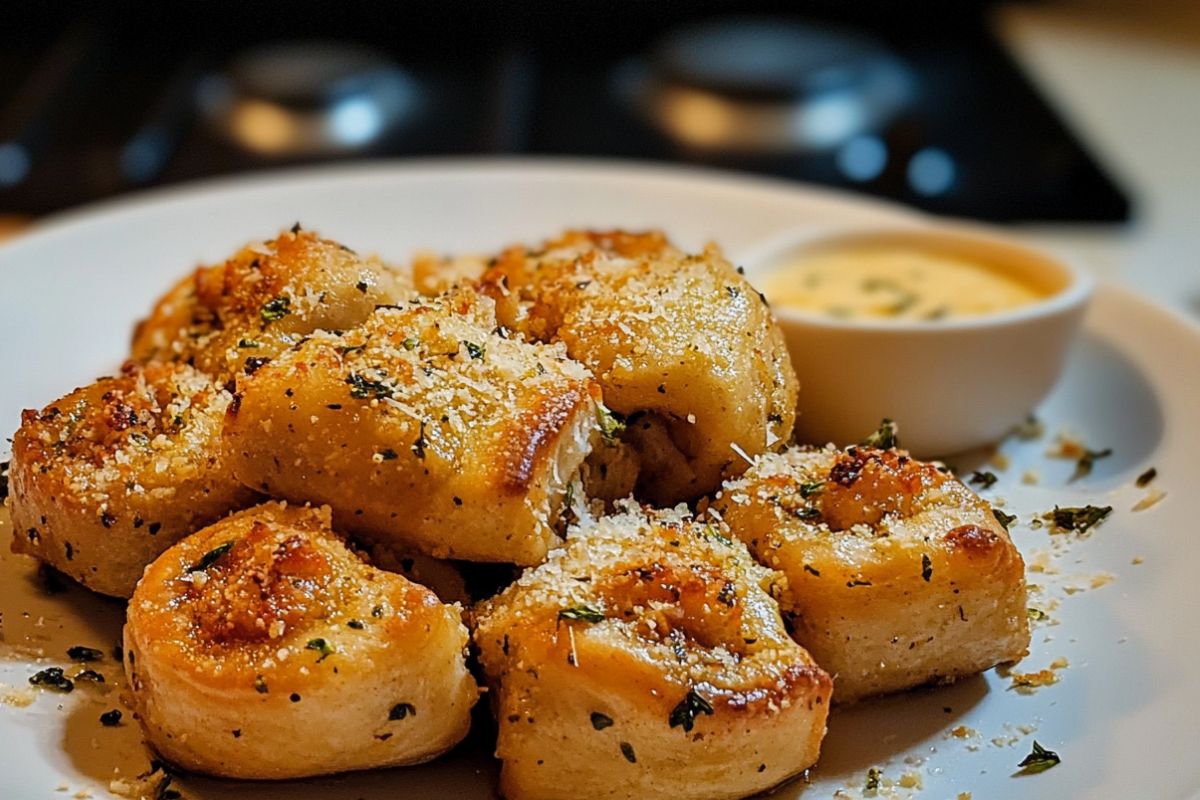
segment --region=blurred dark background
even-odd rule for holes
[[[0,11],[0,212],[37,215],[138,188],[246,170],[338,159],[477,154],[600,155],[727,167],[856,190],[944,213],[1001,221],[1121,221],[1129,216],[1129,202],[1015,66],[988,28],[988,2],[545,2],[481,4],[445,1],[404,3],[214,2],[181,4],[134,2],[49,4],[5,3]]]

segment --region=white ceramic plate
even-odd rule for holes
[[[1194,615],[1200,598],[1195,486],[1200,480],[1200,331],[1165,312],[1111,286],[1099,292],[1064,379],[1040,412],[1048,433],[1041,441],[1004,443],[1010,464],[988,494],[1021,518],[1013,535],[1031,563],[1045,550],[1048,572],[1030,573],[1035,602],[1054,618],[1035,627],[1031,655],[1017,670],[1035,672],[1064,657],[1059,683],[1022,696],[994,671],[952,687],[920,691],[833,713],[821,763],[809,778],[780,789],[781,798],[860,797],[868,767],[883,769],[884,796],[950,798],[967,791],[975,798],[1192,798],[1200,786],[1200,760],[1193,755],[1200,728],[1200,643]],[[565,226],[661,227],[688,248],[715,238],[735,257],[792,227],[894,222],[912,212],[790,185],[703,172],[575,162],[434,162],[280,174],[166,190],[66,215],[0,250],[0,427],[7,434],[18,426],[20,408],[38,406],[114,367],[123,358],[132,324],[162,290],[198,261],[220,259],[246,240],[266,236],[297,221],[356,247],[401,262],[417,247],[467,252],[550,235]],[[148,765],[135,724],[101,727],[98,715],[120,706],[120,667],[108,658],[97,668],[108,677],[108,692],[81,687],[68,696],[26,690],[28,676],[47,665],[66,665],[65,649],[74,643],[107,649],[117,640],[123,608],[78,589],[47,596],[25,557],[0,554],[0,602],[4,641],[0,651],[0,761],[0,797],[104,796],[115,769],[128,776]],[[194,798],[261,797],[277,798],[492,797],[495,770],[485,725],[450,756],[428,766],[279,784],[245,784],[189,777],[180,780],[185,796]],[[1083,539],[1054,536],[1026,525],[1036,511],[1091,502],[1115,507],[1110,519]],[[1072,463],[1044,457],[1056,430],[1074,429],[1090,446],[1115,450],[1086,479],[1068,484]],[[1012,776],[1034,738],[1063,757],[1061,765],[1035,777]],[[1130,511],[1146,491],[1133,487],[1134,477],[1153,464],[1168,496],[1148,511]],[[1021,482],[1027,469],[1039,473],[1036,486]],[[888,785],[903,780],[924,788]]]

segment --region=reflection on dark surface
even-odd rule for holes
[[[37,214],[142,186],[244,170],[333,158],[514,153],[614,156],[711,165],[851,188],[943,212],[996,219],[1118,220],[1127,217],[1127,202],[1034,92],[988,32],[984,3],[735,3],[709,2],[642,3],[406,4],[209,3],[186,6],[125,2],[94,8],[71,3],[45,7],[12,4],[0,11],[0,209]]]

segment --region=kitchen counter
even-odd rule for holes
[[[1071,2],[1000,7],[995,20],[1002,37],[1045,96],[1133,198],[1134,220],[1123,227],[1027,226],[1021,229],[1039,241],[1076,251],[1100,275],[1133,288],[1200,322],[1200,4],[1190,0],[1165,0],[1148,3],[1078,0]]]

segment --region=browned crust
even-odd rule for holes
[[[556,442],[583,405],[600,392],[595,383],[569,385],[557,394],[539,396],[533,405],[523,410],[510,429],[513,435],[505,443],[502,455],[502,475],[500,489],[509,495],[520,495],[527,492],[546,460],[556,449]]]
[[[944,541],[954,549],[964,553],[971,557],[979,557],[990,555],[1003,545],[1002,537],[994,531],[972,524],[968,524],[953,528],[944,535]]]

